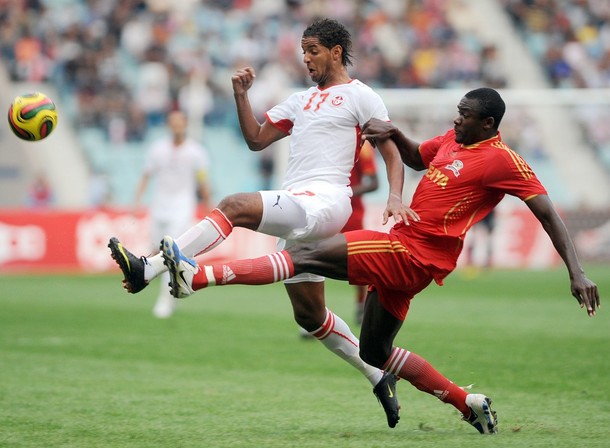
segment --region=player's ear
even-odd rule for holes
[[[340,45],[336,45],[330,49],[331,55],[334,61],[342,61],[343,47]]]
[[[492,116],[485,118],[483,121],[483,125],[484,129],[488,130],[489,129],[493,129],[495,124],[495,120]]]

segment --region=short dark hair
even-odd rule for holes
[[[477,111],[481,118],[493,117],[494,121],[494,128],[497,130],[506,110],[506,105],[498,92],[491,88],[484,88],[476,88],[465,95],[465,98],[477,100],[479,107]]]
[[[351,36],[348,30],[341,24],[337,21],[332,19],[318,19],[304,30],[302,38],[311,37],[317,38],[324,47],[331,49],[335,46],[338,45],[342,47],[342,64],[345,66],[352,65],[352,56],[351,52],[352,48]]]

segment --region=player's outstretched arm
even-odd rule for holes
[[[241,131],[250,150],[255,151],[259,151],[265,148],[274,142],[288,135],[266,121],[261,125],[254,115],[248,96],[247,92],[253,84],[256,75],[254,69],[250,67],[246,67],[236,71],[231,78],[234,94],[234,98]]]
[[[571,238],[568,233],[564,223],[558,214],[553,204],[547,195],[539,195],[526,201],[529,208],[540,222],[552,241],[555,248],[563,260],[568,270],[571,284],[571,290],[572,294],[577,300],[582,308],[586,308],[588,315],[592,317],[596,314],[596,310],[600,305],[600,298],[597,285],[587,278],[579,261]]]
[[[408,138],[395,126],[391,122],[387,122],[374,118],[363,125],[362,138],[370,141],[374,144],[387,139],[392,139],[397,146],[404,164],[417,171],[425,170],[425,167],[419,151],[419,143]]]
[[[394,218],[395,222],[403,221],[408,226],[409,220],[418,221],[419,217],[415,211],[403,204],[402,198],[402,194],[404,182],[404,166],[395,143],[390,138],[379,142],[378,149],[383,158],[385,163],[389,187],[388,201],[383,216],[383,226],[387,223],[390,216]]]

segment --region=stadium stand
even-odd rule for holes
[[[49,82],[56,88],[61,111],[73,124],[90,173],[107,173],[111,188],[111,202],[116,205],[130,204],[134,187],[130,179],[137,178],[147,144],[164,131],[163,116],[170,108],[181,107],[190,113],[194,130],[209,148],[215,169],[212,173],[215,196],[221,197],[233,191],[257,189],[258,154],[248,152],[238,132],[229,77],[235,68],[249,63],[256,67],[259,75],[251,93],[259,115],[291,89],[309,85],[297,44],[303,28],[317,16],[333,16],[355,31],[355,76],[375,88],[460,91],[486,84],[497,88],[608,87],[608,16],[607,2],[591,0],[551,1],[504,0],[471,2],[427,0],[400,1],[236,0],[213,1],[127,0],[88,1],[80,0],[0,0],[1,60],[13,82]],[[608,105],[580,106],[576,110],[586,133],[570,118],[574,110],[563,108],[544,120],[549,110],[540,111],[523,103],[508,115],[503,131],[504,138],[540,171],[556,197],[570,206],[581,204],[588,186],[572,186],[564,170],[575,169],[571,158],[566,166],[561,142],[569,142],[580,151],[581,170],[596,172],[596,161],[608,162],[608,172],[600,174],[607,186],[610,169],[610,134],[597,124],[610,114]],[[584,39],[590,62],[586,76],[572,68],[569,78],[556,76],[550,56],[558,52],[574,53],[574,36]],[[415,114],[393,115],[420,139],[445,130],[453,117],[442,115],[435,122],[416,117],[434,114],[434,108],[421,108]],[[238,153],[242,172],[234,176],[223,176],[221,167],[232,165]],[[599,84],[583,85],[581,81],[592,79]],[[608,194],[593,203],[608,201]],[[541,34],[551,36],[544,43]]]

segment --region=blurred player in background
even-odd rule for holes
[[[28,206],[36,209],[49,207],[53,205],[53,191],[47,175],[43,172],[39,172],[34,179],[27,198]]]
[[[378,181],[374,150],[368,141],[363,144],[359,158],[354,165],[350,177],[350,183],[353,193],[351,200],[352,208],[352,213],[348,221],[342,229],[341,233],[351,231],[364,229],[364,222],[365,208],[363,198],[364,194],[377,190],[379,185]],[[356,291],[355,300],[356,309],[355,316],[356,323],[361,325],[367,291],[367,286],[361,285],[354,285]]]
[[[464,256],[465,254],[465,265],[463,271],[466,278],[474,279],[480,275],[482,269],[488,269],[493,267],[493,251],[494,247],[493,234],[495,226],[495,216],[496,212],[494,208],[480,221],[471,229],[469,239],[465,241]]]
[[[283,251],[255,259],[233,261],[221,265],[193,267],[193,260],[187,260],[176,247],[163,248],[171,270],[172,288],[178,289],[185,295],[208,286],[232,284],[265,284],[277,281],[274,270],[282,267],[288,276],[311,272],[356,284],[371,285],[366,302],[361,334],[360,352],[363,360],[405,379],[418,389],[454,406],[470,424],[483,434],[497,433],[497,419],[487,395],[470,393],[446,378],[421,356],[392,344],[406,317],[413,297],[434,281],[439,284],[455,269],[467,231],[495,207],[507,193],[524,201],[546,231],[568,270],[572,294],[591,317],[601,304],[597,286],[586,277],[566,228],[542,185],[526,162],[502,142],[498,128],[505,111],[504,101],[494,89],[482,88],[468,92],[459,103],[453,130],[419,144],[407,138],[391,123],[374,119],[363,127],[363,136],[379,143],[388,138],[395,140],[405,164],[417,171],[427,170],[415,190],[411,206],[415,214],[412,222],[401,221],[388,232],[361,230],[337,235],[322,241],[299,243]],[[230,279],[222,274],[228,271],[232,273]],[[170,236],[163,240],[171,243]]]
[[[240,193],[225,197],[209,215],[170,244],[191,257],[210,251],[224,241],[236,226],[279,237],[278,248],[289,247],[299,241],[314,241],[337,234],[343,228],[351,213],[349,176],[362,144],[359,130],[371,117],[389,121],[387,110],[379,95],[359,81],[350,78],[346,67],[351,63],[351,37],[346,28],[335,20],[318,20],[304,31],[301,42],[304,63],[315,86],[293,94],[267,112],[265,122],[260,124],[254,114],[247,95],[256,77],[254,69],[247,67],[236,72],[231,79],[241,131],[251,151],[260,151],[282,138],[292,135],[284,183],[281,190]],[[399,407],[395,389],[396,377],[363,362],[359,355],[359,342],[345,322],[325,307],[324,277],[303,272],[285,284],[293,309],[296,322],[323,343],[327,348],[359,370],[369,381],[386,414],[388,425],[393,428],[399,420]],[[167,270],[161,253],[149,258],[138,258],[125,249],[115,237],[108,242],[112,255],[123,272],[125,289],[133,293],[140,291],[154,278]],[[402,204],[404,168],[394,141],[387,140],[377,148],[385,161],[389,184],[388,200],[383,219],[407,220],[410,210]],[[284,266],[278,266],[277,279],[286,279],[287,272]],[[227,271],[223,274],[230,280],[234,273]],[[180,296],[178,288],[173,288],[174,296]]]
[[[166,234],[181,234],[193,225],[195,221],[198,201],[206,212],[210,205],[210,191],[208,183],[209,160],[207,152],[203,146],[193,139],[187,136],[188,121],[186,115],[181,111],[173,111],[167,115],[167,125],[171,135],[167,138],[156,142],[149,150],[141,178],[137,187],[134,201],[136,209],[142,205],[143,197],[152,180],[154,188],[149,209],[151,225],[152,248],[157,249],[159,240]],[[176,299],[168,292],[169,274],[166,272],[161,275],[161,289],[152,313],[159,318],[171,317],[176,305]]]

